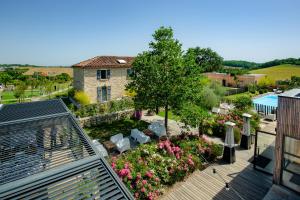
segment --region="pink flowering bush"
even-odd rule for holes
[[[202,138],[201,139],[173,141],[166,140],[158,143],[144,144],[133,150],[110,159],[111,165],[114,170],[127,187],[132,193],[136,199],[157,199],[163,192],[166,187],[173,184],[178,181],[181,181],[191,173],[197,169],[202,169],[202,161],[199,155],[203,153],[203,155],[208,152],[212,155],[213,150],[209,150],[213,145],[212,143]],[[203,152],[198,148],[202,146],[206,148]],[[195,148],[191,147],[195,144]]]

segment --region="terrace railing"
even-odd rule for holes
[[[266,115],[271,114],[275,114],[276,116],[276,120],[277,118],[277,107],[273,106],[271,106],[260,104],[255,103],[253,104],[255,109],[258,113],[262,113]]]

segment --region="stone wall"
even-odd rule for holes
[[[79,118],[79,122],[82,128],[83,127],[89,127],[96,126],[100,124],[105,122],[107,123],[115,121],[129,117],[133,116],[134,112],[134,109],[130,109],[128,110],[120,111],[118,112],[105,114],[101,115],[93,116],[89,117]]]

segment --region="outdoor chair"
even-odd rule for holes
[[[154,122],[148,126],[148,129],[154,133],[154,134],[160,138],[160,137],[165,136],[166,136],[166,131],[165,126],[161,124],[158,122]]]
[[[117,150],[121,153],[130,149],[130,142],[129,138],[125,137],[127,138],[123,138],[123,139],[118,141],[116,144]]]
[[[226,115],[227,115],[229,111],[225,109],[221,108],[223,109],[218,109],[220,110],[219,113],[219,114]]]
[[[130,143],[129,138],[123,138],[123,134],[119,133],[120,134],[115,135],[110,138],[110,141],[116,145],[117,150],[121,153],[129,149],[130,149]]]
[[[108,152],[107,151],[101,143],[98,142],[100,141],[94,140],[92,141],[96,148],[100,153],[103,157],[107,157],[108,156]]]
[[[220,108],[214,107],[212,109],[212,113],[216,113],[219,114],[220,112]]]
[[[131,132],[131,136],[133,139],[141,144],[143,144],[149,142],[150,142],[150,137],[145,135],[145,134],[137,129],[132,129]]]
[[[114,143],[115,144],[120,140],[124,139],[123,138],[123,134],[122,133],[118,133],[120,134],[117,134],[113,136],[111,136],[110,141]]]

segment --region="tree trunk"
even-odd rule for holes
[[[167,135],[169,136],[168,131],[168,105],[166,105],[165,108],[165,126]]]
[[[198,132],[199,130],[199,136],[200,138],[203,134],[203,122],[199,123]]]
[[[156,111],[155,111],[157,115],[159,112],[159,108],[160,107],[156,106]]]

